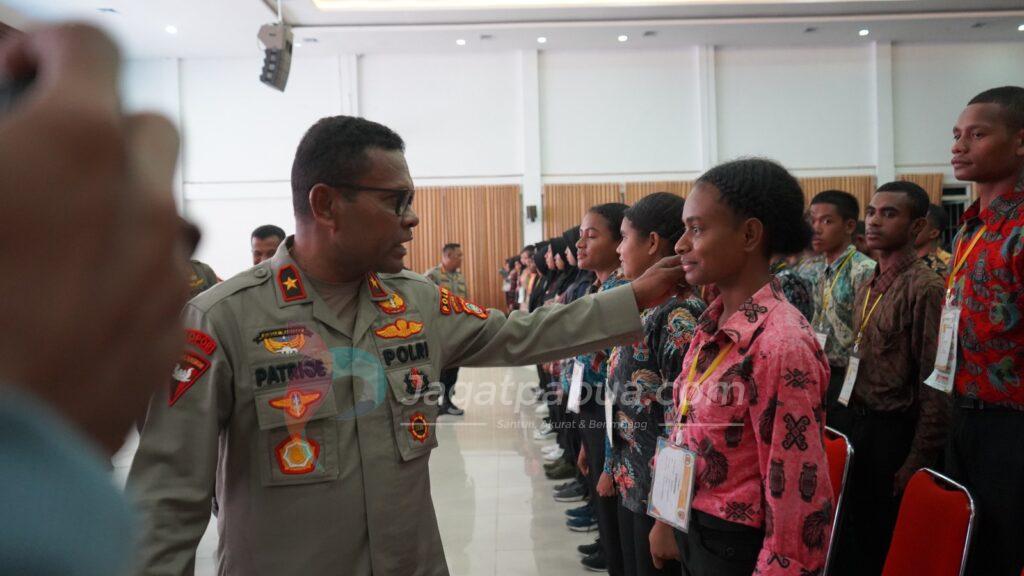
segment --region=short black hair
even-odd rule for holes
[[[535,252],[536,249],[535,245],[528,245],[524,247],[520,250],[520,255],[525,252],[526,253],[530,256],[532,257]]]
[[[852,220],[857,221],[859,217],[860,211],[859,203],[853,195],[847,192],[839,190],[826,190],[815,195],[810,204],[831,204],[835,206],[844,221]]]
[[[941,231],[945,229],[948,221],[948,216],[944,207],[936,204],[929,204],[927,216],[928,222],[931,227]]]
[[[778,254],[787,255],[798,253],[806,247],[812,235],[810,227],[804,217],[804,197],[799,182],[781,165],[771,160],[760,158],[746,158],[723,163],[709,170],[698,179],[696,183],[707,183],[718,189],[721,201],[740,217],[755,218],[761,221],[765,230],[765,247],[766,255]]]
[[[877,192],[893,192],[905,194],[910,202],[911,210],[911,217],[915,219],[928,217],[929,199],[927,192],[920,186],[912,182],[899,180],[886,183],[878,187]]]
[[[643,197],[626,210],[624,218],[628,219],[633,227],[643,235],[654,233],[668,241],[673,246],[683,234],[684,230],[682,219],[684,201],[682,197],[666,192],[658,192]]]
[[[1000,105],[1003,110],[1002,116],[1008,128],[1013,132],[1024,129],[1024,87],[1016,86],[1004,86],[987,90],[977,95],[969,101],[969,105],[977,104],[992,103]]]
[[[278,237],[283,241],[286,237],[285,231],[281,228],[275,225],[269,224],[258,226],[251,234],[251,238],[262,240],[274,236]]]
[[[367,150],[404,151],[404,142],[399,135],[385,126],[362,118],[346,116],[324,117],[307,130],[297,148],[292,166],[291,179],[294,212],[297,216],[308,217],[312,214],[308,199],[309,190],[317,184],[333,185],[358,182],[368,168]]]
[[[587,212],[597,214],[603,217],[607,222],[613,237],[617,241],[621,241],[622,237],[620,228],[625,212],[628,208],[627,204],[619,203],[606,203],[591,207]]]
[[[442,248],[442,254],[448,254],[449,252],[461,247],[461,244],[457,243],[446,243]]]

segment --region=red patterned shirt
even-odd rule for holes
[[[977,201],[963,214],[963,225],[958,235],[960,253],[953,257],[962,259],[977,231],[984,225],[986,230],[969,254],[954,283],[954,300],[962,306],[958,334],[958,359],[955,378],[956,393],[987,402],[1024,410],[1024,287],[1024,171],[1014,189],[996,197],[984,212]]]
[[[700,386],[690,389],[690,408],[686,422],[675,430],[671,439],[699,454],[694,508],[725,520],[766,530],[755,574],[797,576],[823,569],[834,508],[823,441],[825,395],[829,378],[829,365],[806,318],[786,300],[779,284],[773,279],[749,299],[719,327],[724,305],[719,297],[702,316],[673,391],[675,405],[680,406],[692,364],[696,362],[696,381],[730,343],[732,347]]]

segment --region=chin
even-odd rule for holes
[[[386,259],[378,266],[376,271],[382,273],[393,274],[401,272],[404,268],[404,260],[388,260]]]

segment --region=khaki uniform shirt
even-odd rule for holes
[[[468,297],[467,287],[464,274],[459,270],[449,273],[440,264],[427,272],[425,276],[435,284],[446,288],[454,294],[464,298]]]
[[[414,273],[370,275],[359,292],[354,321],[333,315],[290,256],[290,238],[272,259],[215,286],[189,303],[184,313],[188,343],[167,390],[155,394],[127,484],[146,520],[140,546],[141,574],[192,575],[196,547],[209,521],[211,496],[219,501],[219,574],[236,576],[387,576],[444,575],[448,572],[431,497],[428,459],[437,442],[435,426],[439,385],[431,384],[444,367],[533,364],[637,340],[642,332],[635,297],[628,286],[528,315],[481,309]]]
[[[210,266],[202,262],[195,260],[190,260],[190,291],[189,298],[192,298],[218,283],[220,280]]]

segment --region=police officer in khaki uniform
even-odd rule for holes
[[[666,298],[683,276],[677,262],[664,264],[628,286],[561,306],[507,318],[497,311],[483,309],[416,274],[402,271],[404,248],[418,219],[410,206],[413,190],[400,138],[386,127],[359,118],[334,117],[321,120],[307,132],[297,151],[292,174],[297,230],[271,259],[212,288],[189,303],[184,314],[188,342],[165,393],[154,398],[127,484],[145,517],[140,564],[141,574],[192,575],[196,547],[210,519],[210,498],[216,493],[219,504],[219,574],[243,576],[339,575],[370,576],[444,575],[448,573],[431,498],[427,458],[436,445],[436,396],[430,383],[445,366],[531,364],[637,339],[641,329],[638,311]]]
[[[435,284],[448,290],[453,294],[468,299],[468,292],[464,275],[461,270],[463,251],[461,245],[456,243],[449,243],[442,246],[442,263],[427,271],[425,276]],[[439,408],[439,413],[457,416],[463,415],[464,411],[456,406],[451,400],[458,377],[459,367],[443,369],[438,378],[443,388],[443,396]]]
[[[189,261],[190,267],[189,290],[189,298],[192,298],[208,289],[220,281],[220,280],[210,266],[197,260],[193,259]]]

